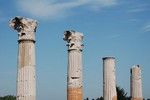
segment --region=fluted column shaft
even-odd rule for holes
[[[104,100],[117,100],[116,86],[116,82],[115,67],[115,58],[113,57],[104,57],[103,60],[103,94]]]
[[[68,51],[68,79],[67,84],[68,90],[67,88],[68,94],[68,100],[82,100],[82,64],[81,55],[81,51],[71,50],[73,51]]]
[[[132,67],[131,70],[131,80],[130,78],[131,82],[131,100],[143,100],[142,95],[142,86],[141,73],[141,67],[138,65],[136,65]]]
[[[82,44],[81,41],[83,36],[82,34],[72,30],[71,31],[67,31],[63,34],[65,35],[64,37],[64,41],[65,39],[68,43],[68,67],[67,84],[67,100],[82,100],[82,46],[81,48]]]
[[[36,74],[35,69],[35,52],[34,48],[35,49],[33,41],[23,41],[19,43],[18,62],[18,73],[17,77],[18,75],[17,82],[17,100],[37,100],[35,99],[36,95],[36,82],[35,75],[36,77],[35,72]]]
[[[15,17],[15,18],[10,20],[10,27],[18,31],[18,64],[17,81],[17,87],[16,100],[36,100],[36,77],[35,60],[35,36],[34,34],[37,24],[36,20],[28,19],[30,18]]]

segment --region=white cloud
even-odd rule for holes
[[[72,13],[70,12],[74,12],[74,10],[73,9],[78,7],[80,6],[84,6],[90,8],[92,10],[98,10],[103,7],[108,7],[113,5],[116,4],[117,0],[70,0],[69,2],[69,0],[65,2],[57,0],[18,0],[18,1],[17,5],[20,11],[24,13],[29,14],[29,15],[41,18],[45,18],[49,19],[54,18],[60,18],[68,16]]]
[[[139,4],[132,6],[129,11],[131,13],[136,13],[146,11],[149,9],[149,4]]]
[[[109,36],[110,39],[114,39],[120,37],[120,34],[114,34]]]
[[[141,22],[141,20],[139,19],[133,18],[128,21],[132,22]]]
[[[144,31],[150,31],[150,21],[149,23],[145,25],[144,29],[146,30]]]
[[[132,13],[141,12],[147,10],[144,8],[132,8],[134,9],[130,9],[129,12]]]
[[[0,22],[4,22],[8,20],[7,17],[5,17],[4,13],[1,9],[0,11]]]

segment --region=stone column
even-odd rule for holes
[[[141,72],[141,67],[138,65],[134,65],[133,68],[132,66],[130,70],[131,74],[131,79],[130,77],[131,83],[130,81],[131,85],[130,89],[131,91],[130,90],[131,96],[131,100],[143,100],[142,95],[142,87]]]
[[[104,57],[103,60],[103,94],[104,100],[117,100],[116,85],[116,77],[115,72],[116,74],[115,69],[115,58],[113,57]]]
[[[17,87],[16,100],[36,100],[36,79],[35,62],[35,34],[34,34],[36,30],[37,25],[37,21],[32,19],[20,17],[14,17],[16,18],[11,19],[9,24],[11,28],[18,31],[18,64],[17,81]]]
[[[68,42],[67,47],[68,45],[68,68],[67,85],[67,100],[82,100],[82,46],[83,46],[82,42],[83,34],[80,33],[73,30],[68,30],[70,31],[65,31],[64,34],[64,40]]]

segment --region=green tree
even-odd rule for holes
[[[16,97],[12,95],[6,95],[8,96],[0,97],[0,100],[16,100]]]
[[[3,97],[0,97],[0,100],[3,100]]]
[[[128,97],[126,91],[125,93],[124,89],[119,87],[120,86],[116,86],[117,96],[117,100],[130,100],[130,97]]]
[[[89,100],[89,98],[85,98],[87,99],[83,99],[85,100]]]
[[[102,96],[98,99],[100,100],[104,100]]]

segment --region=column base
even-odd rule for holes
[[[68,88],[67,91],[67,100],[82,100],[82,88]]]
[[[115,96],[111,99],[113,100],[117,100],[117,96]]]

